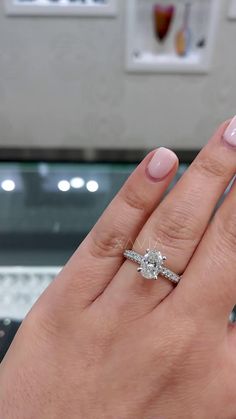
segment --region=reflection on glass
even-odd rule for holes
[[[87,182],[86,187],[89,192],[95,192],[97,191],[99,187],[98,183],[95,180],[91,180]]]
[[[9,179],[6,179],[1,182],[1,188],[5,191],[10,192],[14,190],[15,188],[15,182],[13,180]]]
[[[71,187],[75,189],[79,189],[83,187],[85,183],[84,179],[80,177],[74,177],[76,178],[72,178],[70,182]]]
[[[63,192],[66,192],[70,190],[70,183],[66,180],[62,180],[58,182],[58,189]]]

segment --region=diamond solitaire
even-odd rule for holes
[[[147,249],[147,250],[141,261],[140,266],[140,267],[136,269],[141,273],[143,277],[150,279],[157,279],[159,274],[161,272],[163,264],[166,259],[166,257],[162,255],[160,251],[152,250]]]
[[[156,249],[147,249],[145,254],[143,256],[132,250],[125,250],[124,255],[126,258],[140,265],[137,269],[141,274],[144,278],[157,280],[158,276],[162,276],[166,278],[175,284],[179,282],[181,277],[170,270],[164,266],[164,262],[166,261],[166,257],[162,255],[160,251]]]

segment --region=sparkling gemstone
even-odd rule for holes
[[[158,275],[160,272],[162,268],[163,264],[163,257],[161,253],[161,252],[154,250],[149,250],[144,255],[140,265],[141,269],[140,271],[143,277],[150,279],[157,279]]]

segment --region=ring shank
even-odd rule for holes
[[[126,258],[136,263],[140,264],[143,258],[143,256],[132,250],[125,250],[124,254],[125,258]]]
[[[175,284],[178,284],[181,278],[180,276],[174,273],[174,272],[167,268],[163,267],[162,268],[162,269],[160,273],[162,276],[168,279]]]

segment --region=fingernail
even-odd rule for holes
[[[163,180],[170,172],[176,163],[177,159],[177,157],[174,152],[166,148],[162,147],[156,151],[148,165],[147,168],[148,173],[150,177],[156,180]]]
[[[236,115],[231,121],[226,130],[223,136],[225,141],[229,143],[230,145],[235,146],[236,146]]]

